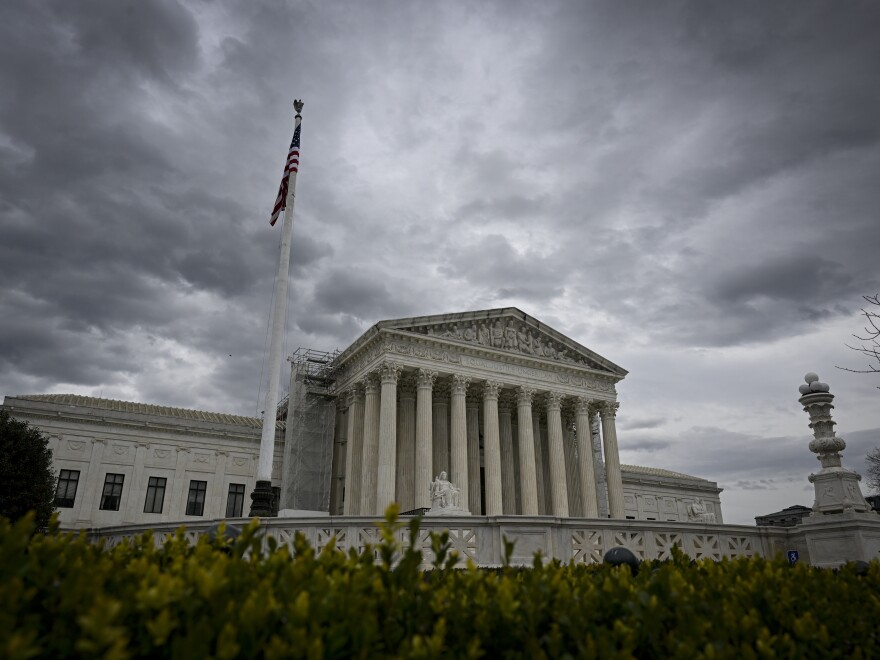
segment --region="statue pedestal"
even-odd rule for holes
[[[812,516],[819,516],[849,511],[858,512],[870,512],[870,507],[861,492],[858,484],[860,477],[857,473],[841,468],[827,468],[815,474],[809,475],[809,481],[814,484],[815,492],[815,498]]]
[[[441,471],[440,475],[433,480],[429,487],[429,491],[432,503],[431,509],[427,511],[426,516],[471,516],[470,512],[460,506],[460,489],[447,480],[447,472]]]
[[[472,515],[470,512],[459,507],[447,507],[443,508],[439,507],[433,507],[426,512],[425,516],[433,517],[434,516],[468,516]]]

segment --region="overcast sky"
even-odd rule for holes
[[[849,443],[843,462],[861,471],[864,451],[880,442],[880,378],[837,370],[835,365],[863,368],[866,362],[844,345],[860,327],[861,295],[880,293],[880,4],[873,2],[221,2],[33,0],[0,5],[0,395],[64,392],[255,415],[280,230],[267,225],[292,131],[294,97],[305,101],[293,252],[287,347],[343,348],[378,319],[515,305],[630,371],[619,387],[621,461],[689,472],[720,482],[726,521],[744,522],[787,505],[812,503],[807,417],[796,402],[804,373],[816,370],[837,396],[838,431]]]

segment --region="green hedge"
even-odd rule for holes
[[[634,577],[628,569],[535,562],[533,568],[454,569],[441,537],[435,537],[435,570],[421,571],[419,554],[394,545],[394,515],[388,515],[378,561],[370,551],[359,556],[328,549],[318,557],[301,537],[296,540],[293,559],[287,548],[262,543],[256,521],[233,543],[203,539],[192,547],[181,533],[157,550],[150,535],[110,549],[69,534],[32,535],[32,523],[26,519],[12,526],[0,518],[0,657],[14,659],[36,657],[223,657],[529,657],[825,658],[880,657],[880,563],[873,562],[865,575],[852,566],[834,571],[759,559],[692,562],[679,553],[672,562],[645,562]]]

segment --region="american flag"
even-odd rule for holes
[[[289,185],[290,174],[298,172],[300,140],[300,129],[301,125],[298,125],[295,130],[289,151],[282,178],[277,198],[273,209],[269,225],[274,226],[281,213],[286,207]]]

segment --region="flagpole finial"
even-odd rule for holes
[[[299,116],[301,116],[301,112],[304,104],[302,100],[294,100],[293,104],[298,117]]]

